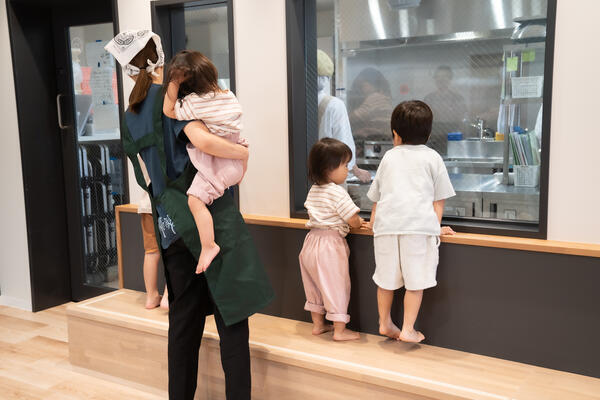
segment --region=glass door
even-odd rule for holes
[[[98,24],[69,27],[69,36],[72,70],[72,96],[75,113],[74,124],[74,131],[77,147],[82,226],[81,231],[84,257],[83,270],[83,282],[88,285],[118,287],[117,258],[114,205],[122,203],[123,190],[122,173],[122,158],[120,142],[118,97],[115,59],[103,48],[113,36],[113,23]]]
[[[72,294],[74,300],[80,300],[101,294],[119,287],[114,207],[126,201],[126,186],[124,160],[120,139],[118,86],[115,59],[103,48],[114,35],[113,22],[93,21],[94,17],[84,12],[79,15],[62,16],[55,23],[57,54],[58,92],[57,96],[58,120],[62,136],[68,220]],[[94,23],[80,24],[91,19]]]

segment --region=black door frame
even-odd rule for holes
[[[36,1],[6,0],[19,129],[26,218],[32,305],[33,311],[38,311],[73,300],[80,300],[111,290],[104,288],[91,288],[87,292],[83,290],[83,280],[73,280],[72,271],[82,272],[81,226],[79,192],[68,184],[78,177],[76,147],[71,152],[62,150],[75,146],[75,139],[61,133],[58,124],[56,95],[61,92],[67,95],[62,101],[63,107],[71,100],[72,92],[70,55],[65,45],[62,52],[57,49],[53,26],[54,20],[72,16],[78,5],[82,18],[70,25],[80,25],[97,22],[99,15],[105,15],[105,21],[114,23],[113,0],[103,0],[83,3],[69,0]],[[55,60],[66,67],[62,74],[68,78],[69,90],[58,88],[65,82],[59,82]],[[122,168],[123,174],[124,202],[128,201],[127,167],[124,159]],[[119,101],[122,107],[122,81],[118,77]]]
[[[317,90],[316,63],[316,0],[286,0],[287,57],[288,71],[288,103],[290,202],[290,216],[298,218],[307,218],[307,212],[303,206],[310,184],[307,174],[307,160],[310,145],[316,141]],[[546,46],[544,72],[542,138],[540,182],[539,223],[513,222],[480,220],[475,218],[460,218],[444,217],[442,223],[453,227],[460,232],[547,239],[549,168],[553,71],[554,63],[555,31],[557,0],[548,0]],[[363,213],[365,218],[369,217],[369,213]]]

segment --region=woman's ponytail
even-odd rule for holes
[[[142,103],[145,99],[147,97],[148,91],[152,83],[152,77],[146,70],[147,65],[148,67],[147,59],[154,63],[158,60],[158,56],[154,40],[149,40],[145,47],[130,61],[130,64],[138,67],[140,71],[138,75],[136,75],[136,80],[135,85],[129,97],[129,110],[136,114],[139,112]]]

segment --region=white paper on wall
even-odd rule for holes
[[[512,85],[512,97],[516,99],[521,98],[532,98],[541,97],[543,93],[543,76],[532,76],[530,77],[513,77],[511,81]]]
[[[118,106],[115,102],[113,87],[113,77],[115,73],[114,59],[104,48],[106,41],[95,41],[86,44],[86,60],[91,69],[89,83],[92,94],[93,122],[93,131],[97,133],[117,130],[119,126]]]

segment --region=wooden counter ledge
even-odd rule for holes
[[[595,257],[600,257],[600,245],[596,244],[579,243],[515,237],[462,233],[457,233],[456,235],[450,236],[442,236],[441,241],[445,243],[457,244],[474,246],[491,247],[529,251]],[[243,215],[246,223],[255,225],[274,226],[298,229],[306,229],[306,219],[273,217],[266,216],[247,215]],[[352,229],[350,234],[368,235],[372,235],[372,230]]]
[[[475,246],[501,248],[528,251],[594,257],[600,257],[600,244],[594,244],[570,242],[503,236],[462,233],[458,233],[453,236],[442,236],[441,241],[445,243]],[[247,224],[288,228],[297,229],[306,229],[306,219],[263,216],[245,214],[244,218]],[[117,212],[137,212],[137,206],[131,204],[116,206]],[[370,230],[352,229],[350,234],[367,235],[373,235]]]

